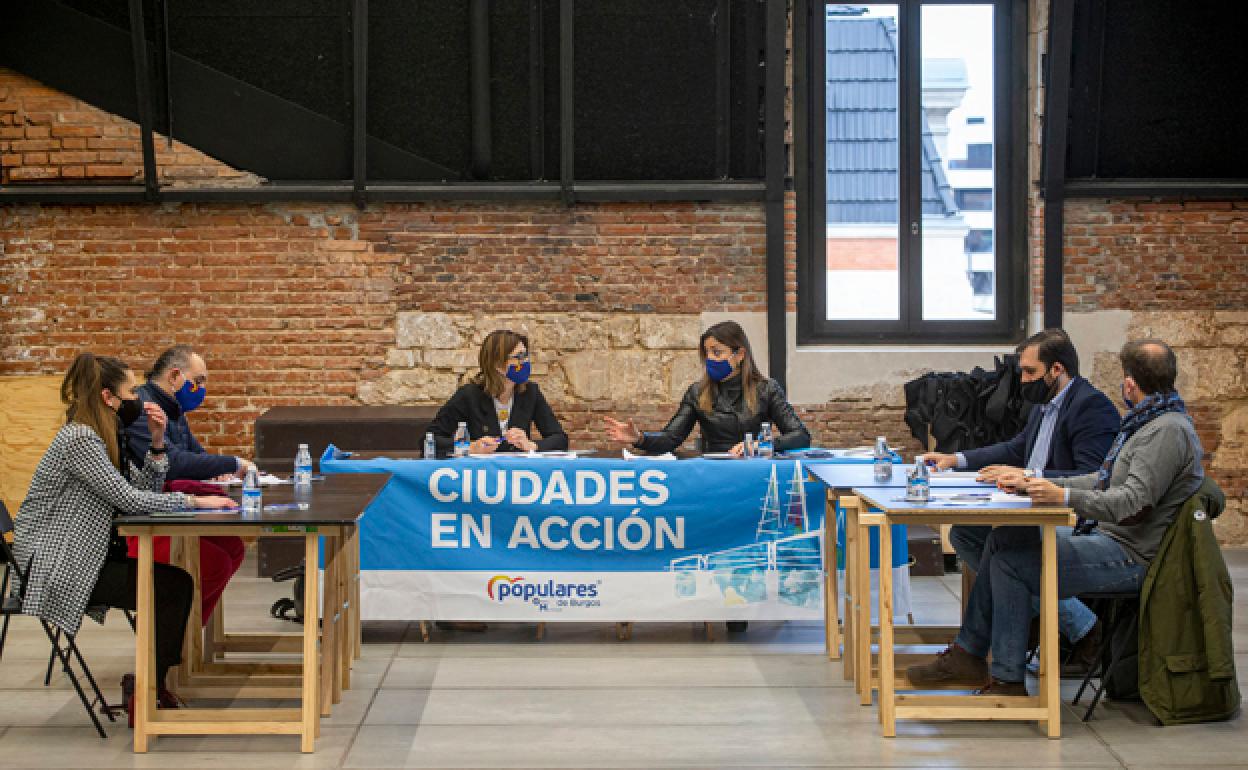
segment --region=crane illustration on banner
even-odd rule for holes
[[[772,595],[784,603],[799,606],[818,606],[821,600],[822,573],[821,530],[812,531],[809,520],[802,465],[798,460],[782,498],[776,464],[771,465],[766,492],[761,502],[755,542],[706,554],[696,554],[672,560],[668,567],[676,576],[675,587],[677,597],[690,598],[696,596],[701,577],[709,574],[712,583],[719,589],[727,606],[745,605],[767,601]]]

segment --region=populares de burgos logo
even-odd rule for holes
[[[567,607],[585,607],[600,606],[600,594],[601,580],[587,583],[561,582],[552,579],[536,582],[529,582],[522,576],[495,575],[487,581],[487,594],[491,600],[501,602],[512,600],[536,604],[543,610]]]

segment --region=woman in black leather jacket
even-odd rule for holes
[[[809,447],[811,436],[786,398],[781,385],[758,372],[746,334],[740,325],[731,320],[712,325],[701,335],[699,349],[705,365],[705,375],[688,388],[676,413],[661,432],[640,432],[632,420],[622,422],[609,417],[605,418],[606,432],[609,439],[652,453],[662,453],[676,449],[687,439],[696,422],[701,431],[704,452],[730,452],[737,455],[743,454],[743,438],[748,432],[757,438],[762,422],[772,423],[775,451]]]

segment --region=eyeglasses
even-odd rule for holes
[[[523,363],[524,361],[528,361],[530,357],[528,351],[517,354],[513,354],[508,356],[508,360],[512,360]]]

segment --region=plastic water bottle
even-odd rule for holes
[[[469,453],[470,443],[470,439],[466,422],[459,422],[454,437],[454,458],[467,457]]]
[[[436,459],[437,453],[436,441],[432,432],[427,432],[425,435],[423,447],[423,455],[424,459]]]
[[[755,457],[755,445],[753,433],[746,433],[742,442],[743,448],[743,457],[747,458],[751,458]]]
[[[262,509],[262,493],[257,472],[254,467],[250,467],[244,479],[242,494],[242,508],[245,515],[258,515]]]
[[[887,439],[883,436],[878,436],[875,443],[873,471],[874,469],[874,480],[878,482],[888,481],[892,479],[893,467],[892,456],[887,444]]]
[[[930,502],[930,474],[925,459],[919,456],[916,460],[914,471],[907,477],[906,500],[913,502]]]
[[[771,423],[763,422],[760,427],[758,437],[756,444],[756,455],[761,458],[771,459],[774,455],[774,449]]]
[[[294,463],[293,483],[297,486],[310,485],[312,480],[312,464],[308,444],[299,444]]]

